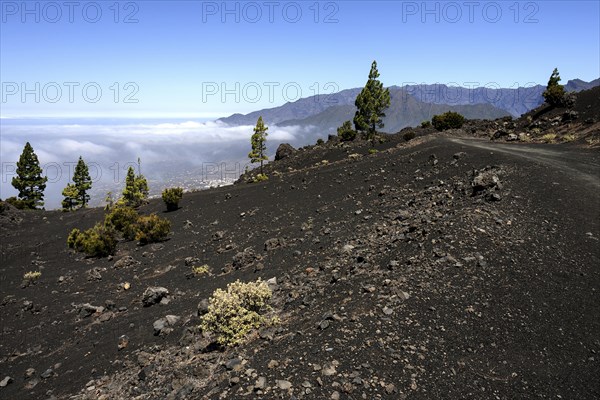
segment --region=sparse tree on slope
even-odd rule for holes
[[[42,169],[40,166],[38,158],[29,142],[27,142],[19,159],[16,170],[17,176],[12,178],[12,184],[19,192],[19,198],[27,208],[34,209],[43,206],[43,192],[46,187],[47,177],[42,177]]]
[[[267,134],[268,127],[265,126],[261,115],[258,120],[255,128],[254,129],[254,133],[251,138],[251,143],[252,149],[248,156],[252,163],[260,162],[260,170],[261,176],[263,173],[263,162],[269,159],[266,154],[266,145],[265,145]]]
[[[90,197],[87,192],[92,186],[92,182],[89,173],[88,167],[80,156],[74,172],[73,179],[74,185],[77,190],[77,199],[79,204],[81,208],[85,208],[89,201]]]
[[[554,106],[558,106],[563,105],[565,94],[564,87],[559,83],[561,79],[557,68],[555,68],[551,76],[550,76],[546,90],[542,94],[545,100],[549,105]]]
[[[118,201],[126,206],[135,207],[140,206],[148,196],[148,185],[146,179],[139,173],[136,177],[133,167],[130,166],[127,173],[124,191],[123,189],[122,198]]]
[[[382,118],[386,116],[384,111],[390,106],[390,94],[388,89],[384,89],[382,83],[377,79],[380,75],[377,69],[377,63],[373,60],[367,83],[355,100],[355,105],[357,108],[354,119],[354,123],[356,130],[362,131],[367,133],[367,137],[373,144],[377,128],[383,128],[384,124]]]
[[[62,194],[64,198],[62,202],[63,211],[72,211],[78,206],[79,202],[79,193],[76,186],[72,183],[68,183],[66,187],[63,189]]]

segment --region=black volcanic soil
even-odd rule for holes
[[[164,243],[140,246],[133,242],[120,243],[114,259],[90,259],[67,250],[66,239],[72,227],[87,228],[103,218],[104,210],[94,209],[70,213],[5,211],[0,218],[2,261],[0,269],[0,379],[13,378],[0,391],[1,399],[193,399],[270,398],[325,399],[496,399],[539,398],[594,399],[600,397],[600,187],[598,150],[569,145],[501,144],[470,138],[436,134],[404,143],[398,135],[375,147],[380,151],[370,156],[367,143],[329,144],[302,151],[269,167],[270,181],[258,184],[243,184],[184,195],[179,211],[165,213],[162,201],[152,201],[141,211],[158,213],[172,221],[172,235]],[[282,323],[255,333],[241,347],[218,349],[199,330],[198,303],[236,279],[249,280],[277,278],[272,304]],[[170,290],[169,303],[143,307],[141,297],[148,286],[162,286]],[[181,317],[170,334],[155,337],[152,323],[168,314]],[[211,266],[211,276],[191,277],[185,258]],[[43,273],[37,284],[21,287],[23,273],[37,270]],[[245,250],[256,255],[252,262],[231,265],[235,255]],[[80,310],[83,303],[106,308],[90,315]],[[130,255],[137,263],[115,268],[116,262]],[[266,249],[265,242],[276,237],[284,246]],[[121,335],[128,337],[128,347],[118,350]],[[478,181],[493,182],[486,188],[473,187]]]

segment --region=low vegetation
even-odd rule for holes
[[[169,233],[171,228],[171,224],[169,220],[160,217],[155,214],[152,214],[147,216],[140,216],[136,224],[136,234],[135,239],[139,241],[142,244],[158,242],[165,240]]]
[[[253,183],[257,183],[261,182],[266,181],[269,179],[267,174],[262,173],[260,173],[253,177],[252,176],[251,182]]]
[[[356,131],[352,129],[352,125],[351,121],[345,121],[341,126],[337,128],[337,134],[341,141],[352,141],[356,138],[357,134],[357,132]]]
[[[197,276],[201,276],[210,273],[210,269],[208,265],[206,264],[199,266],[192,266],[192,273]]]
[[[83,232],[76,228],[72,230],[68,237],[67,242],[68,247],[77,251],[85,253],[92,257],[104,257],[115,253],[117,242],[117,238],[120,234],[124,240],[138,240],[142,245],[165,240],[170,232],[171,224],[169,220],[153,214],[146,216],[140,215],[134,207],[141,205],[147,196],[148,188],[145,178],[141,175],[135,176],[133,169],[129,167],[127,182],[122,196],[115,204],[104,208],[108,211],[102,223],[97,223],[94,227]],[[171,189],[177,198],[180,188]]]
[[[40,278],[43,274],[39,271],[30,271],[23,274],[23,284],[27,286],[36,283]]]
[[[403,134],[403,138],[405,141],[409,141],[415,138],[416,136],[416,134],[414,130],[408,130]]]
[[[460,114],[456,112],[449,111],[443,114],[434,116],[431,122],[434,128],[439,131],[443,131],[449,129],[457,129],[461,128],[465,121],[465,118]]]
[[[208,312],[202,318],[201,327],[203,331],[211,332],[216,335],[216,339],[219,344],[225,346],[233,346],[241,343],[252,330],[275,321],[265,315],[272,308],[267,304],[273,295],[266,282],[259,281],[244,283],[237,281],[229,284],[226,290],[217,289],[209,300]]]
[[[140,216],[136,210],[130,207],[120,205],[111,209],[109,213],[105,217],[104,222],[105,226],[110,226],[122,234],[124,239],[129,240],[135,239],[137,231],[137,227],[136,225]]]
[[[165,189],[162,193],[162,198],[165,203],[168,211],[174,211],[178,209],[179,202],[183,196],[183,190],[180,186],[175,188],[169,188]]]
[[[104,257],[115,253],[117,242],[116,235],[114,229],[98,223],[94,227],[82,232],[76,228],[72,230],[68,237],[67,241],[68,247],[80,252],[86,253],[88,256],[95,257]]]

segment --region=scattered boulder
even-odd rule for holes
[[[181,317],[173,315],[168,315],[163,318],[158,319],[153,323],[154,333],[155,336],[165,336],[172,332],[175,325],[181,318]]]
[[[118,269],[133,267],[141,264],[140,262],[136,260],[131,256],[125,256],[120,259],[114,263],[113,268]]]
[[[297,151],[294,147],[287,143],[283,143],[278,146],[278,147],[276,151],[275,160],[282,160],[292,155]]]
[[[129,343],[129,339],[127,335],[121,335],[118,340],[118,350],[121,350],[127,347]]]
[[[79,316],[82,318],[86,318],[96,313],[101,313],[104,311],[104,307],[100,306],[94,306],[88,303],[84,303],[84,304],[79,305]]]
[[[494,189],[501,189],[502,185],[498,176],[496,173],[495,168],[487,167],[482,170],[474,170],[471,184],[473,191],[473,195],[478,195],[487,190]]]
[[[265,251],[269,251],[273,250],[277,248],[284,247],[285,245],[285,239],[281,238],[271,238],[266,241],[264,245]]]
[[[13,378],[9,376],[7,376],[1,381],[0,382],[0,387],[5,387],[9,384],[13,382]]]
[[[196,265],[200,263],[200,261],[198,258],[194,257],[186,257],[184,261],[185,261],[185,265],[186,267],[190,267]]]
[[[158,303],[162,301],[165,297],[169,295],[168,289],[161,287],[148,287],[143,294],[142,302],[144,307],[148,307]]]
[[[102,278],[100,271],[101,271],[99,267],[95,267],[87,271],[87,279],[88,281],[101,280]]]
[[[242,269],[251,266],[255,261],[259,259],[259,258],[256,254],[252,248],[248,247],[241,252],[239,252],[234,255],[232,264],[235,269]]]

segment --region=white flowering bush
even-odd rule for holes
[[[229,284],[226,290],[217,289],[209,300],[208,312],[202,318],[201,326],[202,330],[214,333],[217,337],[217,343],[226,346],[232,346],[241,343],[250,331],[272,322],[265,314],[272,309],[267,303],[271,299],[272,293],[266,282],[259,281],[244,283],[237,281]]]

